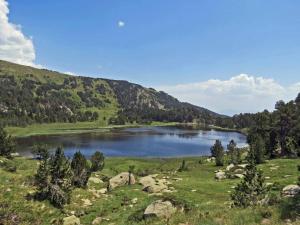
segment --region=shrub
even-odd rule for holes
[[[178,170],[178,172],[181,172],[189,170],[188,169],[187,165],[185,160],[183,160]]]
[[[265,159],[264,160],[265,152],[265,144],[262,137],[259,135],[255,135],[251,138],[250,145],[250,151],[251,153],[254,158],[256,164],[258,164],[263,163]]]
[[[246,167],[246,171],[245,176],[242,181],[242,182],[237,185],[234,191],[231,196],[232,201],[234,206],[247,208],[245,207],[257,205],[259,204],[266,198],[269,191],[264,182],[265,181],[263,176],[262,171],[257,170],[255,163],[255,155],[250,153],[247,160],[248,164]]]
[[[234,140],[231,140],[229,144],[227,146],[229,158],[229,162],[235,165],[240,164],[241,162],[241,152],[239,148],[238,150],[236,143],[235,144]]]
[[[70,163],[64,154],[63,150],[59,147],[51,158],[43,158],[35,176],[35,183],[37,187],[38,193],[37,191],[36,197],[40,199],[47,199],[55,206],[61,208],[65,204],[69,202],[70,198],[70,194],[72,186],[71,187],[72,181],[72,173]]]
[[[32,152],[31,152],[35,157],[36,158],[40,160],[44,159],[45,158],[49,158],[49,152],[47,146],[45,145],[37,144],[39,145],[35,145],[33,148]]]
[[[17,167],[14,161],[10,160],[2,160],[2,163],[0,165],[3,169],[4,170],[8,172],[15,172],[17,171]]]
[[[104,162],[105,158],[103,154],[104,153],[102,153],[98,151],[97,151],[92,155],[91,160],[92,165],[91,166],[91,170],[92,172],[101,171],[104,167],[105,163]]]
[[[72,180],[72,184],[77,187],[85,187],[91,174],[90,169],[90,168],[86,159],[80,152],[76,152],[73,157],[71,164],[71,166],[73,173]]]
[[[0,126],[0,156],[3,156],[7,158],[12,158],[11,154],[15,152],[15,143],[12,137],[9,135],[7,133],[2,126],[1,128]]]
[[[211,153],[212,157],[215,157],[216,159],[216,166],[223,166],[224,164],[224,149],[220,140],[216,140],[215,144],[211,147]]]

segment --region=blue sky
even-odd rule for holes
[[[233,114],[239,110],[251,111],[250,108],[233,107],[220,109],[211,106],[203,100],[189,98],[188,87],[185,93],[187,97],[183,98],[176,88],[181,85],[205,84],[209,79],[216,79],[225,82],[246,73],[248,78],[253,78],[256,86],[260,82],[256,79],[262,76],[266,80],[273,79],[273,83],[285,89],[296,88],[291,86],[299,82],[300,62],[300,1],[290,0],[272,0],[268,1],[254,0],[135,0],[128,1],[120,0],[60,0],[42,1],[28,0],[24,1],[16,0],[0,0],[9,4],[9,12],[8,16],[10,24],[18,24],[22,26],[21,32],[27,38],[32,37],[35,56],[29,59],[35,64],[60,71],[92,76],[127,80],[147,86],[167,90],[180,99],[219,110],[225,113]],[[288,99],[298,91],[297,86],[296,91],[274,96],[269,101],[279,98]],[[262,110],[256,107],[252,111]]]

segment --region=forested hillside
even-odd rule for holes
[[[190,122],[194,121],[205,124],[214,124],[218,117],[225,118],[217,114],[206,109],[186,103],[182,103],[171,96],[163,92],[159,92],[151,88],[145,88],[139,85],[130,83],[126,81],[122,81],[66,75],[56,72],[43,69],[39,69],[15,64],[4,61],[0,61],[0,123],[4,125],[23,126],[34,123],[74,122],[81,121],[100,121],[104,124],[124,124],[129,122],[148,123],[153,121],[176,122]]]

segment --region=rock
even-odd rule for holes
[[[239,164],[238,167],[241,168],[245,169],[246,168],[248,164]]]
[[[154,185],[156,182],[156,181],[152,175],[147,175],[149,176],[142,177],[139,179],[139,183],[143,185],[144,188],[146,188],[146,187]]]
[[[11,153],[11,156],[14,157],[19,157],[21,155],[19,153],[15,152],[16,153]]]
[[[226,167],[226,171],[229,171],[235,167],[235,165],[231,163],[231,164]]]
[[[90,200],[88,199],[80,199],[83,201],[83,206],[85,207],[93,205],[92,204]]]
[[[284,187],[282,191],[282,196],[285,197],[293,197],[297,194],[300,193],[300,186],[296,185],[289,185],[285,187]]]
[[[156,179],[151,175],[148,176],[140,178],[139,183],[143,185],[143,191],[145,191],[151,193],[156,193],[161,192],[169,188],[168,187],[166,184],[171,184],[165,179]]]
[[[219,180],[226,179],[226,175],[225,172],[221,171],[219,173],[218,171],[215,175],[215,179]]]
[[[102,220],[102,218],[100,217],[95,218],[92,222],[92,225],[97,225],[101,224]]]
[[[107,192],[107,188],[103,188],[97,191],[101,194],[106,194]]]
[[[80,225],[80,219],[73,215],[68,217],[63,218],[63,225]]]
[[[131,201],[132,204],[136,204],[138,200],[138,198],[133,198]]]
[[[233,172],[236,174],[243,174],[244,172],[244,170],[242,169],[237,169]]]
[[[291,175],[285,175],[282,177],[287,178],[291,177]]]
[[[131,184],[135,184],[135,178],[133,174],[130,175],[130,179],[129,177],[129,173],[127,172],[123,172],[114,177],[109,180],[109,190],[116,189],[114,188],[118,187]]]
[[[244,175],[242,174],[235,174],[235,176],[234,174],[235,178],[239,178],[240,179],[244,178]]]
[[[184,179],[180,178],[171,178],[175,181],[182,181]]]
[[[261,222],[261,224],[265,225],[270,224],[271,224],[271,220],[266,218],[264,218]]]
[[[154,215],[160,218],[169,218],[176,212],[176,208],[174,207],[170,201],[166,201],[158,200],[151,204],[145,209],[144,214],[146,216],[152,216]]]
[[[89,183],[92,182],[96,184],[102,183],[104,182],[100,179],[96,177],[90,177],[88,181]]]
[[[198,190],[194,189],[192,190],[190,191],[192,192],[196,192]]]

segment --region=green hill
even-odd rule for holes
[[[165,122],[190,122],[195,121],[207,124],[214,124],[217,119],[223,117],[213,112],[203,108],[186,103],[182,103],[175,98],[163,92],[159,92],[151,88],[147,88],[125,81],[112,80],[69,75],[44,69],[37,69],[4,61],[0,61],[0,122],[2,125],[17,126],[24,126],[37,123],[71,123],[78,122],[97,121],[99,125],[134,123],[149,123],[154,121]]]

